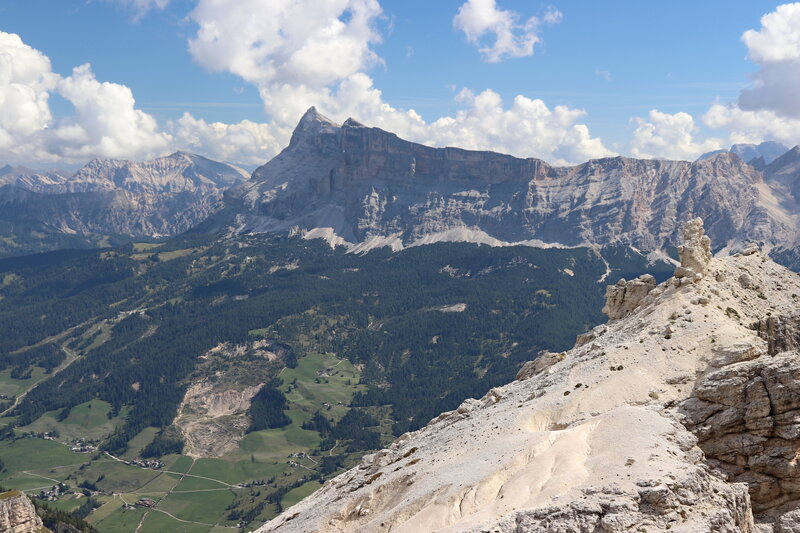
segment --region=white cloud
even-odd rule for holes
[[[284,146],[294,125],[307,108],[313,105],[337,121],[351,116],[366,124],[380,127],[417,142],[510,152],[516,155],[540,157],[552,161],[577,161],[611,154],[599,139],[591,137],[586,126],[576,123],[585,113],[561,105],[551,110],[541,101],[518,96],[507,109],[498,95],[489,89],[478,95],[462,91],[459,103],[464,107],[455,116],[442,118],[429,123],[413,110],[400,110],[386,103],[366,70],[383,62],[370,47],[381,40],[375,25],[383,15],[377,0],[296,0],[292,2],[265,2],[253,0],[201,0],[189,17],[198,24],[197,34],[190,40],[189,49],[196,61],[210,70],[230,72],[257,86],[271,124],[250,124],[245,128],[211,124],[186,116],[174,125],[176,140],[212,150],[215,142],[226,143],[228,147],[220,152],[230,160],[237,151],[229,140],[232,131],[248,131],[247,145],[260,147],[256,157],[269,158],[268,147]],[[514,13],[497,10],[493,2],[490,7],[510,24],[505,26],[512,34],[499,38],[500,47],[507,47],[507,39],[523,53],[527,53],[526,37],[513,34],[519,29]],[[542,19],[549,24],[560,21],[561,13],[550,8]],[[541,23],[534,17],[528,21],[531,31]],[[507,55],[510,49],[497,49],[500,55]]]
[[[800,3],[782,5],[761,17],[761,29],[746,31],[741,37],[748,50],[748,56],[760,69],[752,75],[753,87],[741,91],[737,102],[713,104],[702,117],[702,122],[710,128],[720,130],[719,138],[697,139],[698,129],[692,116],[686,113],[667,114],[655,110],[651,111],[647,120],[636,118],[632,120],[636,127],[630,147],[633,155],[639,157],[660,157],[672,159],[693,159],[705,152],[728,147],[737,143],[758,143],[768,140],[777,140],[792,147],[800,141],[800,32]]]
[[[664,113],[654,109],[650,111],[647,120],[640,118],[634,118],[633,122],[636,126],[633,139],[630,146],[631,153],[634,157],[645,158],[660,158],[672,160],[693,160],[703,153],[723,148],[722,140],[712,138],[699,141],[694,138],[698,130],[692,116],[684,112],[679,112],[674,114]]]
[[[263,88],[275,82],[298,86],[318,87],[330,84],[380,62],[378,57],[369,47],[381,39],[373,26],[381,11],[377,0],[310,0],[266,2],[262,0],[201,0],[189,16],[199,27],[197,35],[189,41],[189,50],[197,62],[211,70],[231,72]]]
[[[453,20],[454,26],[463,32],[469,42],[479,46],[479,51],[487,62],[498,62],[510,58],[530,56],[534,54],[534,46],[542,41],[539,34],[541,23],[552,24],[561,22],[563,16],[561,12],[553,8],[548,9],[542,19],[533,16],[521,23],[517,12],[498,8],[495,0],[467,0],[459,9]],[[494,41],[491,45],[485,42],[492,35]]]
[[[349,117],[394,132],[407,139],[439,146],[447,145],[536,157],[557,163],[574,162],[613,154],[580,123],[585,112],[563,106],[549,107],[541,100],[518,96],[506,104],[492,89],[477,94],[463,89],[456,97],[460,110],[453,115],[427,122],[416,111],[399,109],[387,104],[366,70],[383,62],[371,48],[381,38],[374,26],[382,15],[378,0],[294,0],[290,2],[264,2],[260,0],[200,0],[190,17],[199,26],[188,47],[196,61],[210,69],[231,72],[257,87],[270,121],[264,124],[246,120],[235,124],[211,123],[187,113],[161,130],[153,117],[137,109],[132,91],[123,85],[97,81],[88,64],[75,68],[67,78],[54,73],[46,56],[23,43],[16,35],[0,33],[0,160],[16,162],[81,162],[92,157],[147,158],[175,149],[186,149],[219,159],[250,164],[264,163],[285,146],[299,117],[312,105],[340,122]],[[49,112],[48,97],[58,93],[74,106],[72,116],[54,119]],[[552,23],[561,17],[554,9],[544,16]],[[150,7],[163,7],[167,2],[160,0]]]
[[[159,132],[156,122],[152,117],[135,108],[135,102],[130,89],[122,85],[97,82],[88,64],[75,68],[70,76],[62,77],[52,72],[49,59],[42,53],[24,44],[18,35],[0,32],[0,159],[8,161],[67,162],[79,162],[92,157],[143,157],[159,153],[167,148],[171,139],[167,134]],[[56,120],[52,117],[49,106],[50,94],[59,94],[72,104],[75,110],[74,115]]]
[[[761,30],[748,30],[742,36],[742,40],[748,48],[750,58],[757,63],[771,63],[792,60],[800,58],[800,18],[800,3],[792,3],[779,6],[774,11],[763,16],[760,21],[762,26]]]
[[[606,70],[598,70],[594,73],[598,76],[602,78],[606,81],[611,81],[612,79],[612,75],[610,71]]]
[[[47,135],[50,151],[70,160],[76,160],[98,156],[116,158],[140,155],[156,154],[168,148],[171,138],[160,131],[153,117],[135,108],[135,101],[131,90],[123,85],[97,81],[88,63],[74,69],[71,76],[61,79],[56,90],[75,107],[75,114],[71,117],[56,122]]]
[[[739,106],[744,110],[772,110],[781,115],[800,119],[800,98],[798,91],[800,84],[800,20],[800,3],[779,5],[774,11],[763,16],[760,30],[749,30],[742,35],[742,40],[748,49],[748,55],[760,68],[752,77],[754,83],[753,87],[742,91],[739,98]]]
[[[527,157],[536,157],[558,164],[616,155],[605,147],[600,139],[590,135],[587,126],[577,123],[586,113],[581,110],[571,109],[565,106],[557,106],[551,109],[540,99],[532,99],[518,95],[509,107],[505,107],[501,98],[496,92],[488,89],[476,95],[463,89],[457,98],[466,106],[453,117],[443,117],[429,125],[422,140],[437,146],[447,145],[480,150],[492,150]]]
[[[728,129],[730,144],[739,143],[759,143],[765,140],[774,140],[779,141],[789,146],[793,146],[800,142],[800,119],[782,116],[771,110],[746,111],[734,104],[726,105],[714,104],[703,117],[703,122],[710,127]]]
[[[13,150],[26,142],[29,137],[44,129],[52,119],[49,106],[49,91],[55,87],[58,78],[52,74],[49,59],[40,52],[23,43],[18,35],[0,32],[0,150]]]
[[[291,130],[281,129],[271,124],[261,124],[246,120],[236,124],[228,124],[216,122],[210,123],[186,113],[170,126],[175,135],[175,145],[214,159],[246,164],[262,164],[283,148],[281,140],[289,137]]]

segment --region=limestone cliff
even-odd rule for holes
[[[614,319],[582,336],[572,351],[546,355],[524,366],[515,382],[492,390],[481,399],[467,399],[457,410],[440,415],[419,431],[400,436],[389,448],[365,457],[359,466],[325,483],[320,490],[259,529],[264,532],[568,532],[790,532],[800,526],[800,473],[795,460],[800,448],[800,360],[795,350],[798,339],[797,307],[800,296],[800,278],[753,249],[732,257],[710,258],[700,220],[685,225],[680,274],[659,285],[641,279],[630,297],[612,290],[606,307]]]
[[[447,148],[433,148],[404,140],[389,132],[363,125],[351,119],[339,126],[311,108],[301,119],[286,150],[254,172],[252,179],[225,194],[225,209],[205,224],[204,229],[290,232],[325,237],[334,242],[348,242],[356,251],[387,245],[396,248],[441,240],[566,245],[623,243],[648,251],[663,250],[678,244],[680,223],[698,216],[705,218],[707,231],[719,249],[752,241],[794,249],[797,238],[797,207],[781,200],[778,181],[771,176],[786,173],[781,183],[795,183],[794,168],[786,160],[773,162],[768,173],[758,171],[731,152],[694,162],[643,160],[619,157],[594,160],[572,167],[553,167],[541,160],[517,158],[497,153]]]
[[[48,530],[43,527],[43,524],[30,500],[22,493],[18,491],[9,491],[0,494],[0,532],[7,533],[40,533]]]

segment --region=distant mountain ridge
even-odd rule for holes
[[[379,246],[401,247],[440,240],[485,242],[491,244],[520,243],[563,246],[625,244],[646,251],[665,251],[676,244],[680,222],[699,216],[705,219],[708,232],[720,248],[736,248],[751,240],[774,249],[796,248],[798,210],[778,194],[783,186],[792,190],[800,180],[800,172],[786,158],[778,158],[762,173],[731,151],[694,162],[632,159],[623,157],[604,158],[569,167],[555,167],[534,158],[522,159],[492,152],[429,147],[407,141],[378,128],[367,127],[350,118],[339,126],[312,107],[301,119],[287,148],[253,173],[252,179],[226,192],[223,209],[199,227],[197,231],[280,232],[327,238],[331,243],[348,245],[356,252]]]
[[[756,163],[762,168],[771,163],[789,150],[787,146],[774,141],[766,141],[759,144],[733,144],[729,150],[718,150],[706,153],[700,156],[698,160],[707,159],[721,153],[733,153],[740,157],[743,161],[750,163]]]
[[[37,172],[23,167],[3,167],[0,171],[0,219],[17,225],[13,234],[5,235],[6,240],[0,243],[0,253],[22,253],[60,247],[63,239],[58,234],[77,236],[84,235],[91,245],[95,245],[97,235],[162,237],[181,233],[203,220],[217,209],[224,190],[249,178],[245,171],[233,165],[217,162],[198,155],[177,152],[167,156],[144,162],[95,159],[71,175],[64,171]],[[41,240],[53,240],[52,247]]]

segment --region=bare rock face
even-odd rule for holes
[[[681,242],[678,251],[681,263],[675,272],[675,277],[680,278],[688,278],[694,281],[699,281],[706,273],[708,265],[712,258],[711,247],[711,239],[704,233],[703,220],[700,218],[696,218],[685,223],[681,229]]]
[[[242,439],[250,423],[247,412],[252,400],[262,385],[245,387],[240,390],[214,384],[207,379],[193,384],[188,388],[178,410],[174,423],[182,432],[185,444],[184,453],[192,457],[219,457],[230,451],[235,450]]]
[[[542,372],[565,357],[563,353],[542,352],[535,360],[525,362],[515,377],[518,380],[526,380]]]
[[[800,351],[800,315],[794,316],[769,316],[761,319],[753,324],[753,329],[755,329],[760,337],[768,342],[768,351],[771,356],[781,352],[792,351]]]
[[[43,524],[30,500],[22,493],[18,491],[8,491],[10,492],[0,493],[0,531],[7,533],[38,533],[43,530]]]
[[[605,305],[602,310],[611,320],[618,319],[634,310],[639,304],[656,286],[656,280],[652,275],[646,274],[630,281],[621,278],[616,285],[611,285],[607,287],[605,297]]]
[[[794,461],[800,449],[800,355],[796,352],[785,352],[773,357],[764,357],[731,365],[707,375],[696,385],[693,397],[685,402],[683,407],[689,422],[689,427],[700,439],[699,445],[712,463],[728,474],[730,481],[748,483],[754,511],[763,512],[800,501],[800,466]]]
[[[555,167],[534,158],[523,159],[492,152],[430,147],[406,141],[387,131],[366,126],[351,119],[339,125],[312,108],[301,119],[286,150],[255,171],[252,179],[225,194],[225,209],[208,221],[207,230],[299,232],[363,250],[369,247],[390,245],[395,248],[445,240],[479,242],[498,245],[510,243],[552,243],[569,246],[589,244],[624,244],[650,252],[678,244],[681,221],[701,216],[708,222],[707,232],[718,244],[754,241],[781,247],[795,246],[797,230],[792,206],[778,202],[763,174],[730,152],[696,162],[643,160],[620,157],[598,159],[572,166]]]

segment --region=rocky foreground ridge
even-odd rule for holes
[[[168,156],[144,162],[117,160],[93,160],[73,174],[62,171],[37,172],[21,167],[3,167],[0,171],[0,219],[15,222],[41,222],[68,234],[94,233],[153,237],[178,234],[200,222],[218,209],[224,190],[249,178],[248,174],[240,168],[192,154],[177,152]]]
[[[681,264],[673,277],[658,286],[648,275],[608,288],[606,311],[613,319],[578,338],[575,348],[560,354],[546,353],[523,367],[514,383],[492,390],[480,399],[468,399],[455,411],[443,413],[421,430],[401,436],[388,448],[366,457],[357,467],[327,482],[321,489],[261,528],[261,532],[571,532],[795,532],[800,530],[800,468],[796,460],[800,446],[800,313],[800,278],[751,247],[736,256],[712,259],[710,242],[698,218],[682,228]]]
[[[694,162],[632,159],[621,157],[592,160],[576,166],[554,167],[539,159],[522,159],[498,153],[447,148],[433,148],[409,142],[381,129],[365,126],[350,118],[339,126],[311,108],[300,121],[287,148],[255,172],[250,180],[225,194],[225,209],[206,223],[205,229],[290,232],[326,238],[332,243],[349,245],[356,252],[379,246],[401,247],[439,241],[469,241],[500,245],[507,243],[570,245],[628,244],[647,252],[665,250],[677,244],[680,222],[701,216],[717,248],[735,248],[752,241],[776,248],[796,249],[799,211],[794,195],[800,194],[800,149],[796,148],[766,166],[762,160],[757,169],[732,152],[721,153]]]

